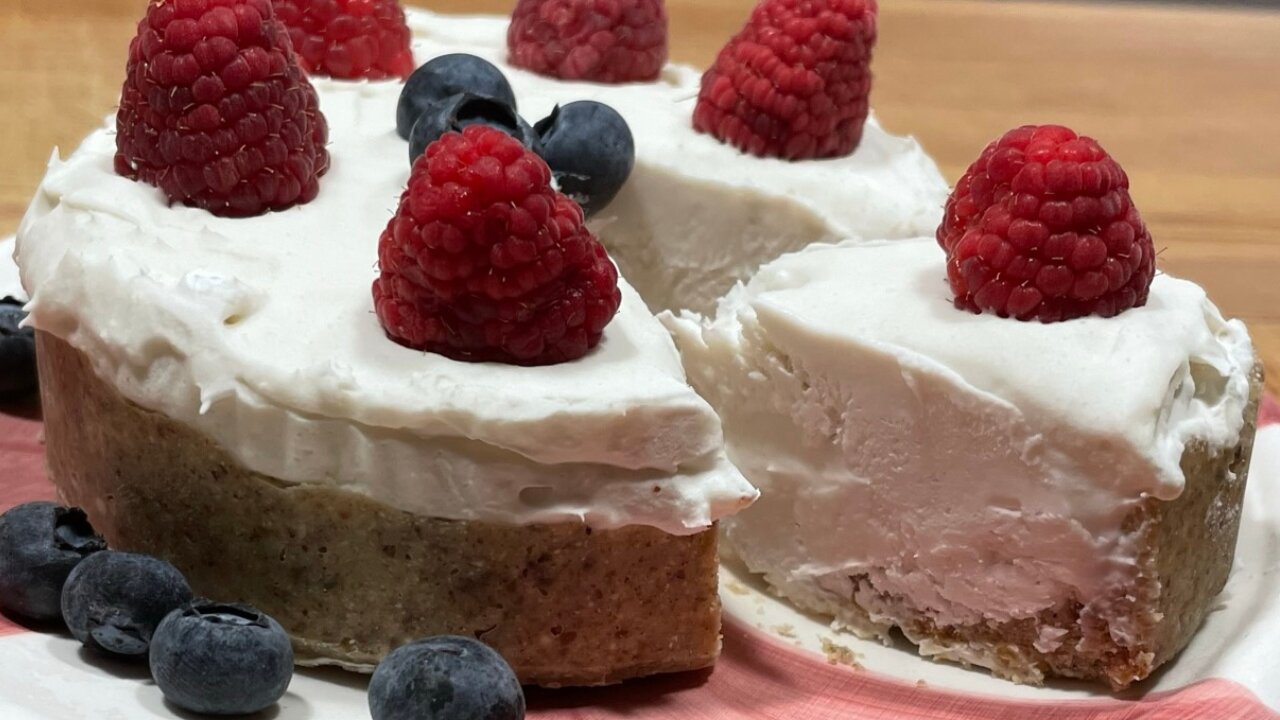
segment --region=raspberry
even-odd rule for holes
[[[327,128],[315,91],[296,62],[285,27],[275,18],[270,0],[152,0],[131,44],[117,120],[116,173],[160,187],[169,199],[225,216],[249,216],[308,202],[318,194],[318,178],[328,169]]]
[[[663,0],[519,0],[513,14],[508,33],[509,60],[512,64],[541,74],[568,80],[584,80],[605,83],[619,83],[655,80],[666,62],[668,53],[668,20]]]
[[[794,160],[849,155],[859,146],[869,109],[871,52],[876,40],[876,0],[762,0],[746,25],[722,50],[703,78],[694,116],[694,128],[752,155]]]
[[[466,361],[494,361],[525,365],[546,365],[578,359],[595,346],[621,303],[617,272],[599,241],[585,228],[583,212],[577,204],[551,187],[551,171],[543,160],[507,134],[482,124],[444,135],[416,161],[398,210],[379,240],[380,277],[373,284],[375,310],[387,334],[401,344]]]
[[[407,79],[414,68],[414,60],[410,47],[411,33],[407,26],[404,11],[397,0],[273,0],[278,16],[287,28],[302,66],[308,73],[344,79]]]
[[[1092,315],[1108,317],[1145,304],[1155,272],[1152,238],[1131,199],[1127,175],[1096,141],[1059,126],[1026,126],[1013,130],[988,146],[960,180],[948,201],[936,238],[947,254],[948,279],[958,308],[1020,319],[1054,322]]]

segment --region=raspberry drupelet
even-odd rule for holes
[[[319,109],[316,93],[296,61],[285,27],[275,18],[270,0],[152,0],[131,44],[117,120],[116,173],[158,186],[172,202],[179,202],[225,216],[251,216],[308,202],[319,193],[319,178],[328,168],[327,125]]]
[[[870,62],[877,31],[877,6],[875,0],[763,0],[754,10],[747,24],[721,51],[703,78],[693,120],[695,128],[752,155],[796,160],[845,156],[858,147],[868,115],[871,80]]]
[[[379,240],[380,277],[372,284],[376,313],[386,333],[400,344],[466,361],[492,361],[523,365],[546,365],[578,359],[595,347],[621,303],[617,271],[600,243],[585,226],[581,207],[551,187],[551,171],[543,160],[507,134],[487,126],[475,125],[444,135],[417,159],[397,211]]]
[[[1093,315],[1108,317],[1145,304],[1155,272],[1153,241],[1129,194],[1129,179],[1118,163],[1094,140],[1063,127],[1047,125],[1016,128],[989,145],[958,182],[948,201],[936,238],[946,253],[948,277],[957,308],[1026,320],[1053,322]]]
[[[606,83],[652,81],[658,77],[668,57],[668,21],[664,0],[519,0],[514,10],[508,32],[509,59],[512,64],[541,74],[568,80],[582,80]]]
[[[398,0],[272,0],[278,16],[288,29],[293,45],[303,69],[311,74],[343,79],[407,79],[414,68],[414,59],[410,48],[411,32],[407,26],[405,13]]]

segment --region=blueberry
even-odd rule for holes
[[[35,337],[33,328],[19,328],[19,323],[28,315],[22,310],[23,304],[11,297],[4,297],[0,302],[0,397],[15,397],[31,393],[38,387],[35,354]]]
[[[168,562],[150,556],[106,550],[90,556],[72,571],[63,590],[62,605],[63,617],[74,636],[88,647],[116,655],[139,656],[146,654],[154,631],[167,614],[191,600],[192,592],[182,574]]]
[[[468,54],[450,54],[435,58],[415,70],[406,83],[401,93],[396,113],[397,131],[402,138],[409,139],[411,131],[419,116],[429,108],[455,95],[466,93],[494,100],[514,110],[517,106],[514,93],[508,81],[498,68],[484,59]]]
[[[579,101],[555,108],[550,116],[538,122],[534,127],[544,145],[542,155],[552,170],[559,184],[560,190],[583,206],[587,218],[596,214],[610,203],[628,179],[635,164],[635,145],[633,136],[624,118],[610,106],[592,101]]]
[[[198,713],[220,715],[252,714],[275,704],[284,694],[292,679],[294,656],[288,635],[276,620],[250,606],[235,604],[219,604],[198,600],[168,614],[156,630],[151,644],[150,665],[153,677],[166,698],[176,706]]]
[[[440,636],[410,643],[390,653],[375,670],[369,685],[369,704],[373,720],[519,720],[525,716],[525,701],[521,687],[511,668],[496,651],[473,639],[455,636]]]
[[[32,502],[11,509],[0,516],[0,608],[13,614],[35,620],[58,620],[61,616],[61,600],[64,584],[72,570],[88,556],[106,549],[106,542],[95,532],[83,511],[77,508],[64,508],[50,502]]]
[[[465,93],[452,97],[432,106],[422,114],[414,125],[409,140],[411,165],[433,142],[448,131],[460,132],[465,127],[476,124],[482,124],[497,128],[519,140],[527,147],[540,153],[541,145],[537,135],[531,126],[508,106],[493,100]]]

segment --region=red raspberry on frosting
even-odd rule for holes
[[[309,73],[343,79],[407,79],[414,68],[414,61],[410,47],[411,33],[407,26],[404,11],[397,0],[273,0],[279,18],[286,25],[303,68]]]
[[[746,26],[723,48],[703,79],[694,115],[694,128],[750,154],[794,160],[848,155],[858,148],[868,114],[871,81],[870,62],[876,35],[877,6],[875,0],[763,0],[755,9]]]
[[[604,328],[616,313],[621,300],[616,269],[600,243],[585,226],[581,207],[551,187],[551,171],[543,160],[501,130],[474,124],[460,133],[446,133],[416,161],[398,210],[379,240],[380,277],[372,285],[376,314],[388,335],[401,344],[466,361],[495,361],[523,365],[547,365],[580,358],[599,342]]]
[[[655,80],[666,62],[668,53],[668,20],[663,0],[519,0],[513,13],[508,32],[509,59],[512,64],[542,74],[569,80],[585,80],[606,83],[619,83]]]
[[[1093,315],[1108,317],[1145,304],[1155,272],[1153,241],[1130,196],[1128,176],[1096,141],[1060,126],[1027,126],[1013,130],[989,145],[963,176],[950,197],[936,238],[947,254],[948,279],[958,308],[1021,319],[1053,322]]]
[[[249,216],[308,202],[318,194],[318,178],[328,169],[327,125],[319,109],[316,93],[297,64],[285,28],[274,16],[270,0],[152,0],[131,44],[117,120],[115,168],[118,174],[158,186],[170,199],[226,216]]]

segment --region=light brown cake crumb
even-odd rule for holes
[[[771,627],[771,631],[783,638],[794,639],[796,636],[794,626],[790,624],[782,624]]]
[[[829,664],[834,665],[844,665],[856,669],[863,669],[857,658],[857,654],[851,649],[846,646],[837,644],[829,638],[825,637],[820,637],[822,649],[827,658]]]
[[[749,594],[749,589],[737,581],[730,580],[726,585],[727,589],[733,594],[743,596]]]
[[[918,679],[915,684],[917,688],[923,689],[929,687],[926,681],[922,679]]]

